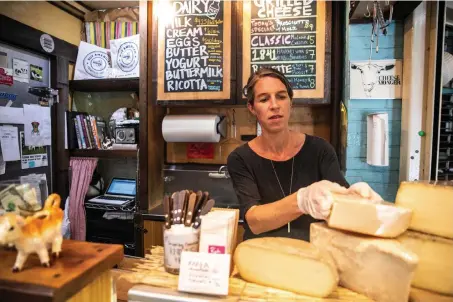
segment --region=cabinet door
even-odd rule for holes
[[[167,1],[154,1],[154,38],[158,53],[154,52],[154,61],[153,65],[155,77],[157,81],[157,101],[162,104],[181,103],[193,101],[206,101],[201,103],[220,101],[222,104],[231,103],[232,92],[234,88],[231,82],[235,57],[232,53],[232,47],[231,43],[232,37],[232,2],[219,0],[209,1],[182,0],[178,1],[173,0]]]
[[[251,73],[263,67],[269,67],[279,70],[287,77],[294,91],[294,102],[301,104],[324,104],[330,102],[330,92],[331,14],[331,2],[309,0],[309,1],[243,0],[242,5],[242,87],[245,86]]]

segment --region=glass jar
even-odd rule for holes
[[[179,274],[180,262],[181,255],[182,251],[187,251],[198,252],[199,244],[200,230],[192,227],[187,227],[182,224],[175,224],[177,225],[172,225],[170,229],[166,229],[163,225],[164,251],[164,266],[166,271],[173,274]]]

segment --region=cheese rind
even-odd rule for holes
[[[330,253],[336,264],[340,278],[340,285],[358,293],[365,295],[378,302],[392,302],[407,301],[409,297],[410,286],[418,261],[417,256],[394,239],[388,239],[376,238],[333,229],[329,228],[325,223],[312,223],[310,230],[310,242],[320,249]]]
[[[413,251],[419,257],[419,262],[412,281],[412,285],[418,288],[424,289],[447,295],[453,295],[453,240],[412,231],[407,231],[402,236],[398,237],[398,241],[407,248]]]
[[[326,297],[337,287],[338,281],[338,274],[335,265],[329,255],[321,251],[310,243],[305,241],[287,238],[279,238],[267,237],[251,239],[243,242],[238,245],[234,254],[234,261],[241,276],[244,280],[262,285],[268,286],[301,294],[309,295],[317,297]]]
[[[449,238],[453,239],[453,219],[451,218],[453,213],[453,182],[444,185],[436,184],[437,185],[421,182],[402,182],[399,187],[395,201],[396,205],[413,210],[413,213],[409,229],[419,231],[430,234]]]
[[[335,194],[333,203],[330,215],[327,221],[329,226],[333,228],[386,238],[393,238],[398,236],[407,230],[411,222],[412,210],[398,207],[391,203],[385,202],[377,204],[371,203],[355,195],[347,195]]]
[[[453,298],[452,296],[448,296],[442,295],[428,291],[427,291],[412,287],[410,293],[410,297],[409,302],[453,302]]]

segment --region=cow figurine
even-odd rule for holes
[[[391,64],[383,66],[376,64],[366,63],[368,64],[351,64],[351,68],[358,70],[361,72],[362,83],[364,91],[367,97],[371,97],[371,93],[375,86],[378,81],[379,74],[384,70],[390,70],[394,68],[396,64]]]
[[[52,253],[58,257],[61,249],[63,239],[61,231],[61,227],[64,215],[63,211],[60,207],[61,197],[57,194],[51,194],[46,201],[43,209],[35,214],[24,219],[23,217],[14,213],[8,213],[0,217],[0,245],[7,245],[14,244],[18,252],[15,263],[13,268],[13,272],[17,272],[21,270],[30,253],[36,253],[38,256],[42,265],[48,267],[50,266],[48,250],[48,246],[51,246]]]

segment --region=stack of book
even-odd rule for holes
[[[104,120],[101,118],[96,116],[90,115],[84,112],[71,112],[67,111],[68,145],[69,149],[102,149],[102,142],[104,141],[106,128]]]

